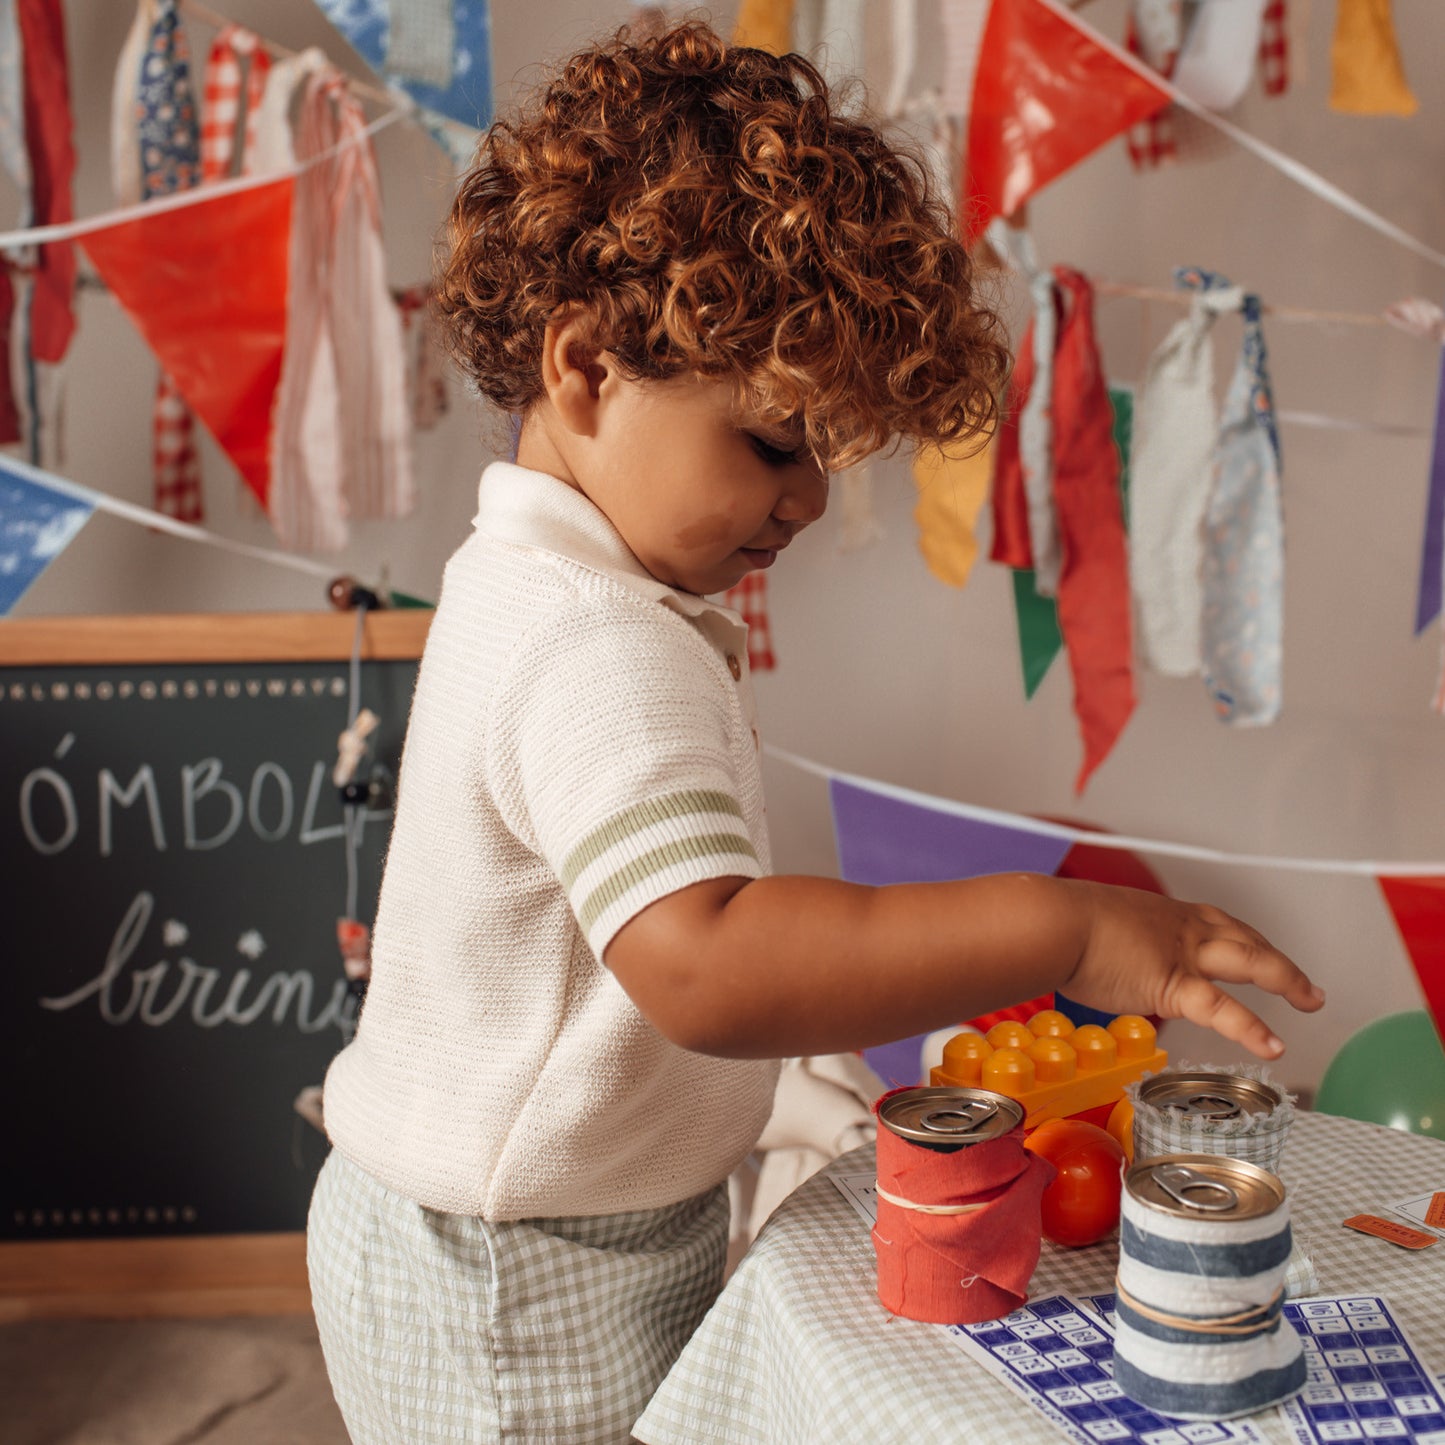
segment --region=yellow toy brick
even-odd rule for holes
[[[1129,1083],[1167,1066],[1168,1054],[1157,1046],[1156,1031],[1148,1019],[1138,1015],[1118,1015],[1104,1027],[1092,1024],[1078,1026],[1057,1010],[1042,1010],[1025,1023],[999,1022],[985,1035],[965,1030],[945,1043],[941,1065],[931,1070],[930,1083],[936,1086],[982,1087],[1008,1096],[1024,1104],[1026,1130],[1051,1119],[1095,1115],[1101,1125]]]

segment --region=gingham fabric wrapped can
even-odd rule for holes
[[[1248,1066],[1228,1068],[1184,1065],[1159,1072],[1127,1086],[1133,1104],[1135,1157],[1139,1159],[1179,1153],[1222,1154],[1278,1173],[1294,1112],[1294,1099],[1270,1081],[1262,1068]]]
[[[1250,1163],[1277,1175],[1294,1115],[1294,1097],[1275,1084],[1262,1066],[1179,1065],[1127,1085],[1126,1092],[1134,1106],[1133,1135],[1135,1160],[1185,1153],[1220,1155]],[[1294,1298],[1316,1292],[1320,1284],[1312,1262],[1296,1241],[1285,1275],[1285,1293]]]

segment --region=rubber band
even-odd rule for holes
[[[1284,1286],[1280,1286],[1266,1303],[1234,1314],[1213,1319],[1179,1316],[1149,1306],[1131,1296],[1116,1279],[1115,1286],[1118,1299],[1138,1314],[1156,1323],[1191,1333],[1219,1334],[1246,1337],[1264,1333],[1273,1328],[1280,1318],[1277,1309],[1284,1297]],[[1255,1319],[1250,1323],[1240,1323],[1258,1315],[1262,1311],[1269,1312],[1264,1319]]]
[[[887,1191],[875,1181],[875,1187],[878,1197],[895,1206],[928,1215],[951,1216],[973,1213],[983,1208],[988,1201],[970,1204],[950,1205],[931,1205],[912,1201]]]

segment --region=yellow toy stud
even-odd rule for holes
[[[1116,1041],[1119,1061],[1150,1057],[1156,1050],[1156,1029],[1143,1015],[1118,1015],[1105,1026],[1107,1031]]]
[[[1031,1016],[1027,1023],[1028,1028],[1036,1038],[1053,1037],[1065,1038],[1073,1034],[1076,1026],[1068,1016],[1058,1010],[1046,1009],[1038,1012]]]
[[[1012,1097],[1018,1097],[1032,1089],[1036,1083],[1035,1062],[1024,1052],[1015,1048],[998,1048],[982,1063],[981,1082],[983,1088]]]
[[[1026,1050],[1033,1044],[1035,1036],[1025,1024],[1015,1020],[1005,1020],[996,1024],[987,1031],[986,1037],[995,1049],[1004,1048]]]
[[[933,1073],[946,1075],[950,1083],[967,1087],[980,1086],[983,1061],[994,1053],[993,1045],[981,1034],[974,1032],[961,1032],[948,1040],[944,1047],[940,1067]]]
[[[1118,1045],[1114,1037],[1101,1026],[1094,1024],[1086,1024],[1077,1028],[1070,1039],[1078,1058],[1079,1072],[1092,1072],[1112,1067],[1117,1061]]]
[[[1039,1084],[1064,1082],[1075,1078],[1077,1053],[1066,1038],[1045,1036],[1037,1039],[1027,1051],[1028,1055],[1034,1062],[1036,1080]]]

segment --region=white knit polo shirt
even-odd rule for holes
[[[450,560],[417,680],[373,940],[373,973],[356,1036],[326,1074],[323,1111],[334,1147],[390,1188],[435,1209],[504,1219],[613,1213],[679,1202],[723,1180],[752,1147],[771,1110],[776,1063],[721,1060],[678,1049],[649,1024],[600,960],[613,934],[647,905],[683,886],[721,876],[761,877],[770,867],[743,623],[733,612],[652,579],[602,513],[578,491],[550,476],[500,462],[484,471],[474,533]]]

